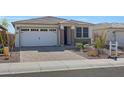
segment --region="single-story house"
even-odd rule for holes
[[[15,29],[16,35],[16,39],[15,46],[18,47],[38,46],[66,46],[64,45],[72,46],[77,42],[82,41],[82,40],[87,43],[91,43],[92,39],[92,28],[93,24],[86,22],[79,21],[73,20],[69,20],[55,17],[47,16],[45,17],[37,18],[26,20],[17,21],[13,22],[12,23]]]
[[[107,36],[106,41],[108,45],[110,41],[117,41],[120,47],[124,47],[124,24],[122,23],[102,23],[94,25],[93,30],[93,35],[92,33],[93,37],[92,35],[93,39],[95,35],[97,34],[101,35],[99,34],[103,34],[103,32],[105,32]]]

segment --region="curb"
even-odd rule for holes
[[[117,61],[115,61],[111,59],[94,59],[90,60],[72,60],[56,61],[40,62],[34,62],[18,63],[0,63],[0,75],[13,74],[29,73],[40,72],[45,72],[60,71],[78,70],[81,69],[87,69],[102,68],[117,67],[124,66],[124,59],[120,59]]]

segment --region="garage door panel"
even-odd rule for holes
[[[55,30],[54,32],[50,31],[29,31],[21,33],[21,46],[56,46],[57,44],[57,33]]]
[[[37,44],[38,40],[37,34],[39,33],[33,32],[23,32],[21,35],[21,46],[34,46],[34,45],[38,46],[38,42]]]

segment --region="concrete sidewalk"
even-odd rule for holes
[[[83,69],[101,68],[112,67],[117,67],[124,66],[124,58],[119,58],[118,61],[115,61],[111,59],[98,59],[82,60],[72,60],[56,61],[40,62],[33,62],[17,63],[0,63],[0,75],[6,74],[10,74],[25,73],[39,72],[54,71],[70,70]]]

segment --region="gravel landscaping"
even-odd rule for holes
[[[108,59],[109,54],[108,56],[109,53],[109,49],[106,49],[106,53],[101,54],[98,56],[88,56],[88,52],[85,51],[85,52],[78,51],[74,49],[72,51],[78,55],[82,56],[87,59]],[[117,57],[121,58],[124,58],[124,50],[119,50],[119,54],[118,52],[119,56]]]
[[[6,57],[2,55],[0,57],[0,63],[9,63],[7,62],[11,63],[16,62],[20,62],[20,55],[19,51],[15,51],[17,52],[11,52],[11,55],[9,59],[6,59]]]
[[[74,51],[73,49],[74,53],[76,53],[78,55],[82,56],[87,59],[107,59],[108,57],[108,55],[104,54],[99,56],[93,57],[94,56],[89,56],[88,57],[87,52]]]

